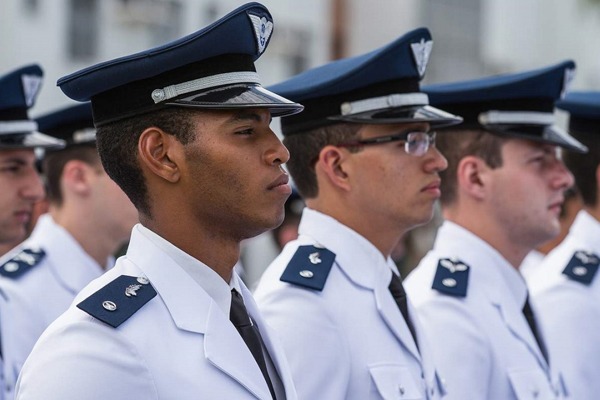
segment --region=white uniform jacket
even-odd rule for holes
[[[476,236],[456,224],[446,221],[439,229],[433,248],[406,279],[406,289],[431,340],[436,362],[448,392],[448,399],[467,400],[553,399],[566,397],[566,390],[560,376],[552,373],[540,350],[522,311],[527,295],[527,287],[521,275],[494,249]],[[453,289],[465,284],[466,296],[451,295],[431,288],[438,270],[444,274],[443,284]]]
[[[265,319],[277,332],[283,342],[300,399],[325,399],[329,400],[348,399],[440,399],[443,389],[434,369],[427,341],[412,309],[412,319],[418,333],[418,349],[404,320],[388,288],[394,266],[392,260],[387,259],[366,239],[327,215],[305,207],[299,229],[299,238],[286,246],[279,257],[266,270],[255,292],[255,297]],[[336,255],[322,290],[315,290],[280,281],[283,272],[298,248],[305,245],[324,247]],[[323,267],[317,263],[316,269]]]
[[[600,399],[600,275],[598,270],[600,262],[600,222],[584,211],[580,211],[571,227],[568,235],[562,243],[548,255],[537,274],[529,281],[537,312],[546,336],[553,364],[560,366],[572,398],[578,400],[591,400]],[[572,260],[577,261],[569,269]]]
[[[17,265],[10,261],[25,249],[41,250],[46,254],[38,261],[31,260],[32,266],[21,275],[13,278],[0,277],[0,287],[6,294],[6,308],[12,317],[3,324],[1,334],[5,349],[4,368],[6,399],[13,399],[18,373],[38,338],[49,325],[68,308],[79,291],[103,273],[103,268],[85,252],[72,236],[63,228],[55,223],[49,213],[40,217],[30,237],[25,241],[0,259],[0,266]],[[113,265],[115,259],[111,257],[107,264]]]
[[[269,389],[253,356],[229,318],[199,284],[166,253],[145,236],[135,225],[126,256],[119,258],[114,268],[93,282],[80,293],[71,307],[45,331],[24,365],[17,387],[17,400],[58,400],[73,399],[102,400],[159,399],[163,400],[234,399],[271,399]],[[114,301],[109,294],[106,299],[99,299],[98,308],[104,307],[109,315],[127,307],[128,299],[137,299],[155,290],[156,294],[115,329],[76,307],[78,303],[114,285],[114,279],[135,279],[144,284],[128,286],[124,291],[129,297],[124,297],[121,290],[113,294],[122,300]],[[248,312],[260,329],[262,339],[285,388],[285,397],[289,400],[296,399],[295,392],[282,349],[273,340],[259,313],[250,293],[240,280],[239,282]]]

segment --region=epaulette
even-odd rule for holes
[[[458,297],[465,297],[467,294],[468,281],[469,275],[469,266],[459,260],[453,259],[445,258],[439,260],[435,276],[433,281],[432,288],[445,294]]]
[[[280,279],[281,281],[308,288],[320,291],[323,289],[330,271],[335,260],[335,254],[327,249],[320,247],[309,245],[304,246],[300,246],[288,264]]]
[[[572,280],[588,285],[592,282],[598,270],[600,263],[600,257],[593,253],[580,250],[575,252],[571,259],[562,273],[567,276]]]
[[[37,248],[38,249],[30,248],[24,248],[17,253],[9,260],[0,266],[0,275],[7,278],[14,279],[19,277],[29,271],[41,261],[45,256],[44,250]]]
[[[97,319],[115,328],[124,322],[140,309],[148,302],[158,294],[145,276],[137,277],[122,275],[112,281],[78,304],[77,307]]]

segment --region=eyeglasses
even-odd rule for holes
[[[407,154],[415,156],[422,156],[427,152],[429,148],[435,145],[436,132],[423,132],[417,131],[415,132],[403,133],[367,139],[356,140],[356,141],[339,144],[336,146],[341,147],[357,147],[369,145],[381,144],[398,141],[404,141],[404,149]]]

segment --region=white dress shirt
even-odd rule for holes
[[[560,366],[572,398],[578,400],[594,400],[600,398],[600,274],[596,269],[590,271],[591,283],[583,283],[568,277],[563,272],[576,252],[584,251],[588,254],[595,254],[587,260],[592,265],[600,263],[600,222],[585,211],[580,210],[565,240],[547,256],[538,273],[530,278],[529,282],[537,313],[546,337],[552,363]]]
[[[211,399],[272,399],[268,386],[253,356],[229,318],[229,306],[221,299],[217,303],[179,263],[188,263],[195,268],[209,268],[198,260],[182,255],[177,247],[157,245],[156,238],[150,239],[147,230],[138,224],[134,227],[126,256],[120,258],[114,268],[90,284],[80,293],[72,306],[44,332],[24,366],[17,387],[17,400],[53,399],[162,399],[184,400]],[[149,281],[152,288],[141,286],[140,291],[155,289],[157,294],[115,329],[76,307],[79,302],[111,286],[114,280],[122,275],[140,278],[142,282]],[[263,341],[281,380],[286,399],[296,399],[295,391],[283,352],[264,323],[249,291],[234,273],[235,286],[239,287],[249,314],[260,329]],[[230,286],[222,280],[221,289],[229,291]]]
[[[4,356],[5,400],[14,399],[14,389],[20,369],[40,335],[50,324],[68,308],[79,291],[91,281],[103,274],[103,267],[96,262],[63,227],[55,223],[50,214],[44,214],[39,219],[30,237],[0,259],[0,266],[25,249],[42,249],[46,255],[34,266],[22,275],[15,278],[0,278],[0,290],[4,290],[6,297],[6,312],[11,314],[9,322],[5,322],[1,333],[6,352]],[[108,268],[114,266],[114,258],[110,256],[104,267]]]
[[[418,348],[388,288],[395,266],[391,259],[386,259],[371,243],[354,231],[329,216],[305,207],[299,228],[299,238],[287,244],[280,255],[266,270],[255,292],[255,297],[267,322],[276,330],[283,343],[291,368],[299,399],[361,399],[440,399],[444,389],[436,374],[426,338],[412,308],[412,320],[417,332]],[[335,254],[335,259],[322,291],[305,288],[279,280],[298,247],[306,245],[324,247]]]
[[[443,379],[447,384],[448,398],[458,400],[473,399],[498,400],[547,399],[564,398],[566,391],[560,375],[552,372],[542,354],[522,311],[527,295],[527,287],[522,277],[498,252],[485,242],[465,229],[447,220],[439,229],[433,248],[406,280],[406,289],[430,338],[436,364]],[[454,296],[431,289],[439,260],[445,258],[460,261],[469,266],[466,296]]]

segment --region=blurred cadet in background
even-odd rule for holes
[[[291,192],[283,165],[290,155],[270,127],[271,118],[300,112],[303,107],[263,88],[254,63],[267,48],[274,26],[270,12],[258,3],[247,3],[202,30],[159,47],[95,65],[59,79],[59,85],[66,95],[81,102],[91,99],[101,161],[109,176],[122,188],[138,209],[140,223],[133,228],[126,255],[117,260],[116,266],[84,288],[67,311],[44,332],[23,367],[16,389],[18,400],[109,399],[113,400],[158,399],[196,400],[201,399],[296,399],[296,394],[284,353],[261,317],[252,296],[233,269],[240,256],[240,242],[276,227],[283,219],[284,204]]]
[[[537,246],[556,236],[560,232],[559,215],[565,190],[573,185],[573,178],[562,162],[560,148],[585,153],[585,147],[554,124],[554,103],[563,92],[576,67],[572,61],[566,61],[549,67],[517,74],[503,75],[463,82],[433,85],[423,89],[429,94],[432,104],[462,115],[465,122],[440,136],[439,147],[448,159],[449,167],[442,175],[441,205],[445,221],[438,231],[433,248],[406,280],[406,286],[432,343],[436,362],[447,385],[449,399],[471,399],[504,400],[531,398],[552,399],[565,397],[568,393],[557,369],[550,367],[543,339],[535,322],[526,284],[518,269],[526,255]]]
[[[40,177],[36,169],[36,156],[34,152],[34,148],[58,148],[64,146],[64,142],[37,132],[38,128],[36,122],[28,118],[28,109],[33,106],[42,84],[43,76],[42,69],[37,65],[29,65],[0,77],[0,146],[0,213],[0,243],[17,243],[23,240],[27,233],[27,226],[31,218],[34,204],[44,198],[44,188]],[[12,272],[0,268],[0,275],[8,275]]]
[[[43,80],[43,70],[36,64],[22,67],[0,77],[0,244],[15,244],[26,238],[27,226],[32,216],[34,203],[44,198],[44,188],[36,167],[35,148],[59,148],[64,146],[64,142],[37,132],[38,128],[37,123],[29,118],[28,111],[34,104]],[[7,291],[0,288],[1,305],[0,310],[0,363],[2,368],[0,372],[0,399],[2,399],[6,391],[12,392],[14,381],[10,378],[14,375],[5,361],[13,355],[14,343],[6,332],[14,326],[14,321],[4,307],[8,304]],[[19,272],[19,264],[15,265],[0,265],[0,280],[11,277]],[[26,255],[20,262],[27,266],[35,262],[35,256]],[[8,379],[6,387],[3,382]]]
[[[590,149],[587,155],[565,153],[565,163],[573,174],[583,202],[583,209],[579,212],[564,241],[546,257],[541,266],[529,281],[533,298],[546,336],[552,360],[560,366],[573,399],[591,400],[600,397],[600,382],[598,375],[600,368],[600,277],[598,270],[600,263],[600,198],[598,190],[600,183],[600,92],[574,92],[557,103],[557,108],[570,112],[569,127],[570,133]]]
[[[137,221],[137,213],[133,205],[121,189],[111,180],[103,169],[97,152],[91,105],[84,103],[56,111],[37,119],[38,126],[43,132],[66,142],[66,148],[58,150],[47,150],[43,162],[50,211],[40,217],[31,235],[27,240],[0,259],[1,268],[14,270],[0,282],[0,287],[11,291],[8,305],[12,310],[13,318],[10,325],[5,331],[7,336],[15,336],[12,357],[5,357],[5,365],[11,373],[5,376],[7,386],[15,388],[16,376],[36,341],[47,326],[66,310],[81,289],[115,264],[113,255],[128,237],[133,226]],[[19,319],[26,319],[30,329],[22,331]]]
[[[24,237],[19,237],[19,238],[9,242],[0,242],[0,256],[4,255],[21,243],[26,238],[30,235],[37,222],[38,218],[42,215],[48,212],[48,201],[45,192],[45,183],[43,183],[44,189],[44,197],[33,204],[31,215],[25,229],[26,232]],[[38,173],[42,174],[41,169],[41,164],[44,154],[44,150],[36,151],[37,163],[39,164]],[[44,182],[44,175],[41,176],[42,182]]]
[[[422,28],[410,32],[378,50],[356,57],[336,61],[308,71],[272,87],[273,91],[305,104],[305,112],[282,120],[282,131],[291,156],[287,166],[306,205],[300,222],[298,239],[288,244],[263,275],[254,294],[266,319],[278,332],[284,344],[299,396],[304,399],[442,398],[444,390],[438,378],[426,339],[407,299],[391,253],[405,232],[431,219],[435,202],[440,194],[438,173],[447,167],[445,158],[435,149],[435,127],[461,122],[460,118],[429,106],[427,96],[419,91],[419,82],[424,75],[432,44],[429,30]]]
[[[305,204],[297,190],[293,186],[291,195],[287,199],[284,207],[285,211],[285,216],[281,225],[271,231],[272,236],[279,251],[281,251],[286,244],[291,241],[297,239],[298,235],[298,228],[300,220]]]

